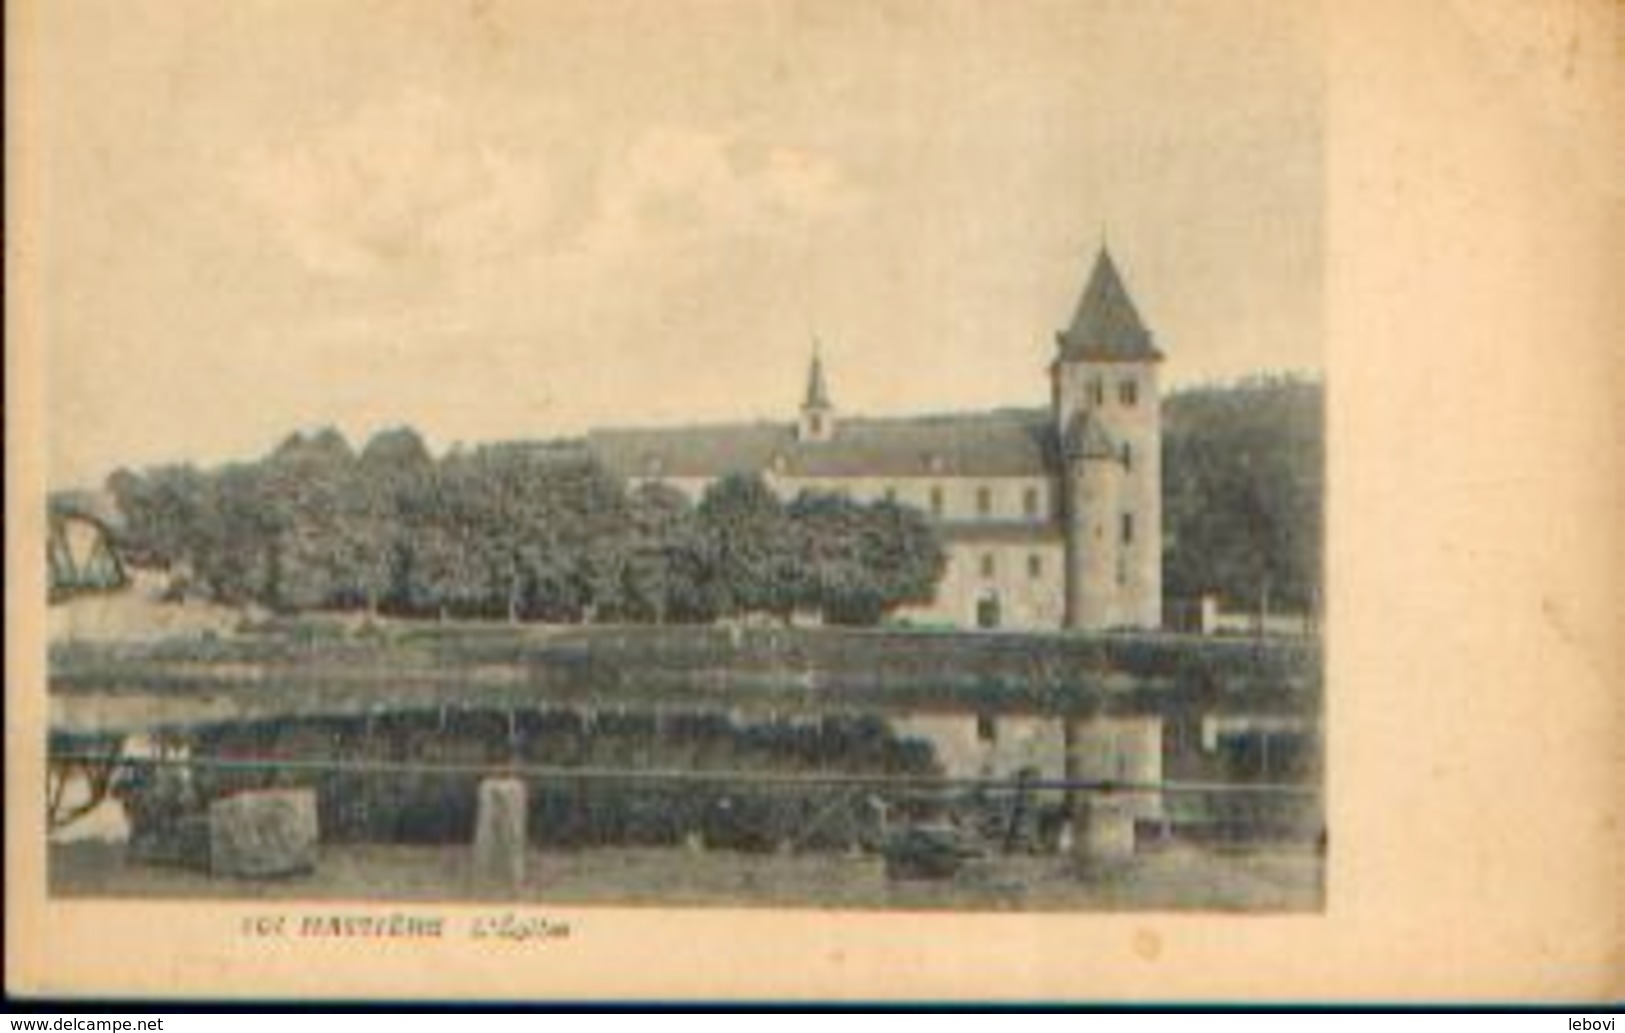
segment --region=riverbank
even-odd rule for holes
[[[937,881],[887,880],[880,858],[868,855],[812,854],[753,854],[716,850],[609,848],[530,852],[526,883],[515,892],[494,897],[470,882],[470,850],[458,847],[357,845],[323,846],[318,870],[305,877],[273,881],[220,880],[199,872],[129,862],[122,844],[99,842],[53,843],[48,857],[51,895],[77,899],[480,902],[621,906],[724,906],[883,909],[1090,911],[1144,910],[1316,912],[1323,904],[1324,856],[1310,849],[1279,847],[1231,851],[1182,845],[1142,853],[1126,864],[1081,876],[1068,856],[1011,854],[972,861],[956,878]]]

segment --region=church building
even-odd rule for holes
[[[697,500],[708,484],[732,473],[757,473],[786,500],[805,490],[844,493],[863,501],[887,498],[919,508],[933,520],[949,552],[947,568],[934,602],[898,614],[912,622],[983,628],[1072,629],[1159,628],[1162,622],[1159,351],[1136,310],[1110,254],[1102,248],[1069,325],[1056,335],[1049,406],[896,418],[847,417],[839,410],[817,353],[813,357],[803,400],[796,420],[652,429],[603,429],[588,433],[587,448],[631,485],[664,482]]]

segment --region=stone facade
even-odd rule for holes
[[[1109,254],[1102,248],[1069,327],[1056,335],[1049,407],[894,419],[845,418],[834,405],[820,356],[814,355],[802,408],[795,422],[594,431],[587,437],[587,449],[631,484],[663,483],[697,500],[709,484],[734,472],[759,474],[786,500],[805,490],[842,492],[864,502],[887,498],[918,508],[934,519],[946,542],[949,563],[934,602],[899,614],[912,622],[983,628],[1158,628],[1162,625],[1159,352],[1142,324]]]

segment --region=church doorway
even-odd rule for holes
[[[998,594],[989,592],[978,599],[976,617],[977,627],[981,629],[990,629],[999,628],[1001,621],[1001,608]]]

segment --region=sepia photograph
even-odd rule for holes
[[[1313,10],[1283,8],[1258,21],[1253,50],[1192,68],[1181,57],[1232,30],[1227,5],[1051,4],[1006,21],[984,5],[693,5],[694,32],[637,38],[612,5],[422,5],[377,40],[331,29],[367,6],[245,7],[178,71],[147,45],[107,92],[62,88],[70,119],[45,127],[68,199],[49,213],[77,275],[49,285],[49,888],[64,896],[490,899],[879,908],[1317,910],[1323,902],[1320,613],[1320,69]],[[367,59],[310,63],[318,81],[288,84],[271,71],[292,50],[337,46]],[[188,71],[214,85],[208,94],[158,101]],[[163,115],[132,128],[130,111],[161,102]],[[96,187],[148,198],[124,208]]]

